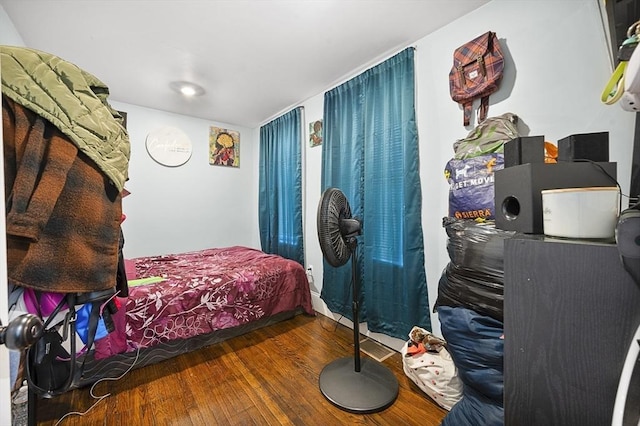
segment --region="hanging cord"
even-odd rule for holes
[[[595,166],[604,174],[615,184],[618,189],[619,196],[618,199],[619,204],[618,209],[619,214],[622,210],[622,197],[629,199],[628,195],[622,193],[621,187],[618,181],[610,174],[604,169],[604,167],[597,162],[591,160],[585,159],[575,159],[574,162],[586,162],[590,163]]]
[[[340,324],[340,320],[345,316],[341,315],[340,316],[336,322],[335,327],[333,327],[333,330],[324,326],[322,322],[320,322],[320,325],[324,330],[332,332],[335,332]]]
[[[111,395],[111,393],[107,393],[98,397],[94,393],[94,388],[100,383],[106,381],[116,381],[121,379],[133,369],[136,364],[138,360],[141,348],[138,348],[133,362],[126,371],[117,377],[107,377],[100,379],[93,384],[90,389],[90,396],[96,400],[86,411],[82,412],[69,412],[64,415],[56,422],[54,426],[57,426],[66,418],[74,415],[83,416],[90,412],[97,404]]]
[[[598,167],[598,169],[612,180],[616,185],[618,189],[619,195],[619,201],[618,212],[619,216],[623,211],[622,206],[622,197],[625,197],[631,201],[631,197],[622,193],[621,187],[617,180],[610,175],[600,164],[591,160],[582,159],[578,159],[573,161],[588,162]],[[630,275],[635,282],[640,284],[640,277],[624,256],[620,256],[621,263],[626,272]],[[635,204],[629,206],[629,209],[639,209],[640,202],[635,202]],[[640,24],[640,21],[633,25],[636,25]]]

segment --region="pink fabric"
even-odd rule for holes
[[[33,288],[25,287],[23,295],[26,308],[29,313],[39,316],[43,318],[48,317],[55,309],[60,302],[65,297],[65,293],[49,292],[40,291],[40,302],[38,305],[38,299]],[[68,309],[66,303],[62,306],[61,310]]]
[[[126,259],[124,260],[125,266],[125,271],[127,279],[128,280],[134,280],[138,278],[136,270],[136,264],[134,260]]]
[[[114,354],[126,352],[127,348],[126,333],[125,334],[126,320],[126,305],[127,299],[116,297],[116,303],[118,307],[118,311],[116,313],[111,315],[114,327],[114,331],[110,333],[107,337],[100,339],[95,342],[95,359],[102,359]]]
[[[212,249],[172,255],[145,257],[133,259],[139,278],[159,276],[165,278],[163,282],[131,287],[126,302],[126,323],[123,329],[126,336],[126,350],[129,351],[176,339],[185,339],[198,335],[247,323],[282,312],[302,308],[310,315],[314,315],[308,280],[303,267],[296,262],[249,248],[237,246],[221,249]],[[112,333],[96,343],[96,358],[102,358],[119,352],[122,346],[109,342],[117,337]]]

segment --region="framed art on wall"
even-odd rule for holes
[[[240,157],[240,151],[239,147],[240,139],[240,132],[212,126],[210,127],[209,142],[209,164],[234,167],[239,167]]]
[[[322,133],[322,128],[323,126],[322,119],[309,123],[309,141],[310,147],[321,146],[323,138]]]

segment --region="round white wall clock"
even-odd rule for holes
[[[173,167],[184,165],[190,159],[192,152],[192,144],[188,136],[178,128],[172,127],[162,127],[151,132],[147,135],[146,142],[146,149],[151,158],[162,165]]]

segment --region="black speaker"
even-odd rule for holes
[[[545,159],[544,136],[532,136],[530,137],[519,137],[509,141],[504,144],[504,168],[523,164],[532,163],[543,163]]]
[[[558,161],[564,161],[587,160],[598,162],[609,162],[609,132],[601,132],[599,133],[577,134],[568,136],[558,141]]]
[[[564,162],[555,164],[539,163],[532,163],[515,166],[495,171],[495,182],[494,186],[495,202],[495,224],[496,228],[530,234],[543,234],[542,190],[564,188],[605,187],[616,187],[617,164],[612,162],[597,163],[585,162]]]

